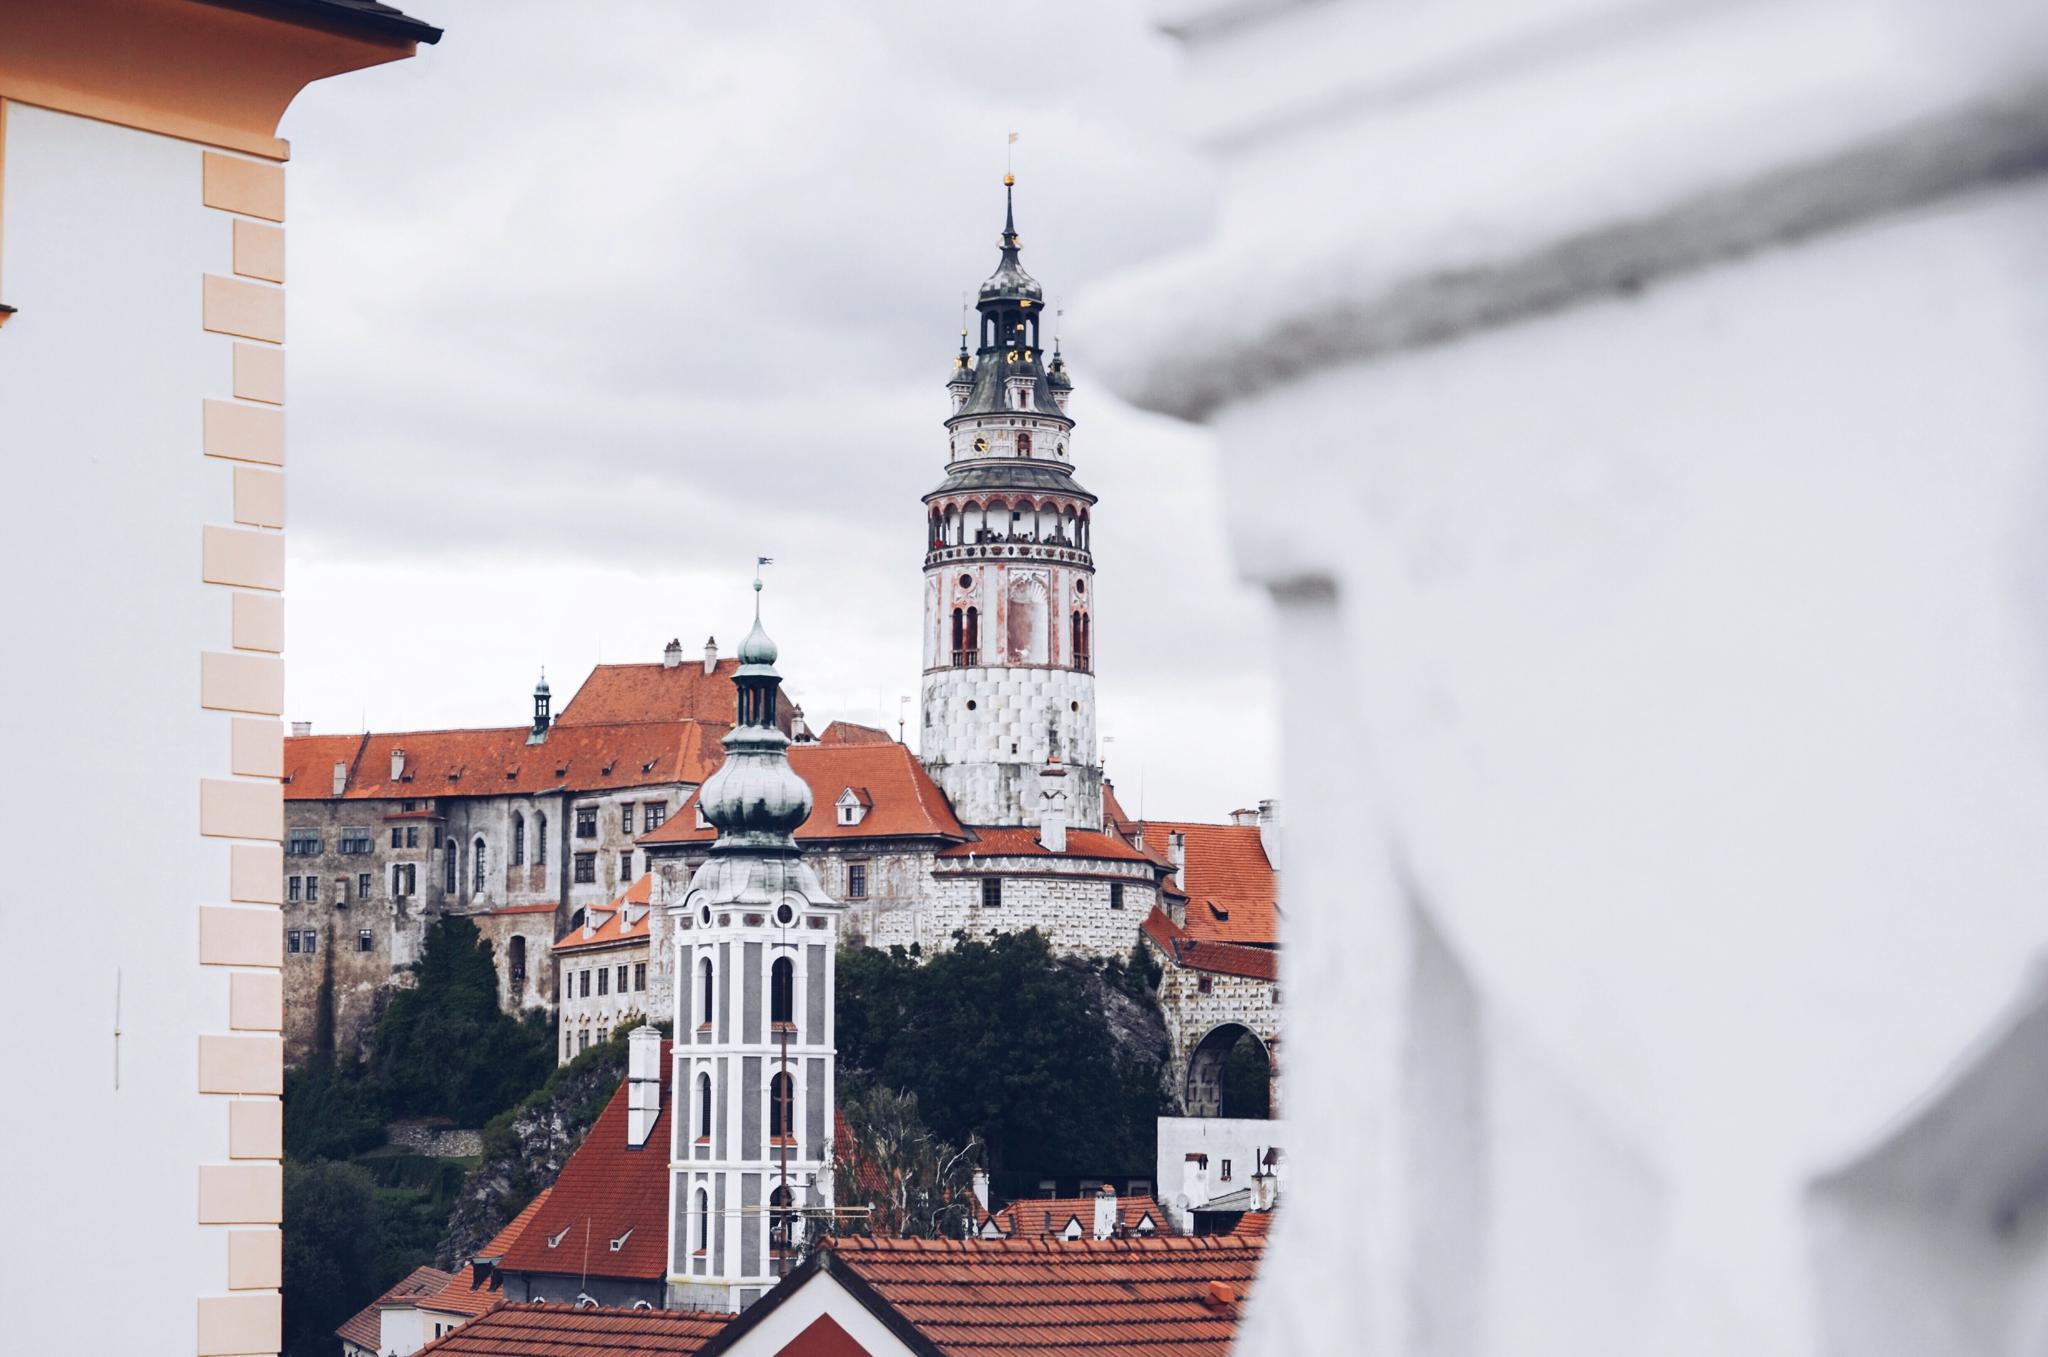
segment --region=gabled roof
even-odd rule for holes
[[[730,729],[736,720],[737,698],[733,676],[740,662],[735,658],[719,659],[712,673],[706,674],[701,660],[686,659],[673,669],[658,662],[597,665],[556,717],[556,727],[568,726],[690,720]],[[788,730],[788,699],[779,695],[778,724]]]
[[[553,943],[553,951],[557,953],[584,948],[598,948],[635,943],[646,943],[650,937],[652,911],[649,906],[654,878],[653,873],[645,873],[602,910],[591,909],[589,918],[603,912],[606,917],[593,929],[581,924]],[[626,906],[630,904],[640,908],[634,923],[626,924]]]
[[[670,1042],[662,1042],[659,1059],[662,1078],[659,1114],[646,1144],[636,1148],[627,1145],[628,1091],[624,1080],[581,1143],[562,1168],[551,1191],[498,1264],[505,1272],[571,1274],[639,1280],[665,1279],[667,1263],[669,1125],[672,1114]]]
[[[1106,826],[1128,841],[1136,837],[1140,829],[1139,822],[1126,813],[1117,798],[1112,783],[1105,777],[1103,784],[1103,803]]]
[[[543,1190],[492,1238],[476,1256],[479,1260],[492,1261],[499,1260],[519,1237],[548,1199],[553,1189],[549,1187]]]
[[[950,846],[936,855],[943,859],[961,859],[969,857],[1036,857],[1051,856],[1039,840],[1040,830],[1030,826],[975,826],[970,829],[971,840]],[[1147,861],[1146,855],[1115,837],[1098,831],[1069,829],[1066,836],[1066,850],[1062,857],[1122,861]]]
[[[1148,849],[1165,852],[1174,833],[1183,835],[1184,855],[1179,884],[1188,901],[1185,930],[1198,941],[1270,946],[1279,944],[1278,875],[1267,857],[1258,825],[1225,825],[1147,820],[1141,824]]]
[[[1032,1199],[1011,1202],[981,1217],[977,1229],[992,1223],[1004,1236],[1019,1238],[1060,1236],[1071,1221],[1078,1221],[1083,1238],[1093,1237],[1095,1197],[1089,1197]],[[1142,1195],[1117,1197],[1117,1222],[1125,1231],[1135,1234],[1144,1229],[1162,1234],[1174,1234],[1170,1216],[1153,1197]]]
[[[1262,1241],[1225,1236],[1167,1237],[1105,1241],[861,1239],[832,1240],[740,1316],[704,1349],[704,1357],[729,1351],[782,1304],[807,1286],[836,1283],[920,1357],[1138,1357],[1194,1357],[1229,1354],[1262,1251]]]
[[[1176,964],[1185,968],[1267,981],[1277,980],[1279,955],[1277,948],[1259,948],[1197,939],[1181,928],[1162,910],[1155,906],[1141,924],[1141,931]]]
[[[892,741],[885,744],[797,745],[788,750],[790,766],[812,790],[813,811],[794,834],[799,843],[885,837],[934,837],[964,839],[968,834],[955,817],[944,796],[912,751]],[[657,829],[638,838],[641,845],[712,843],[717,830],[697,825],[697,794],[693,792],[680,810]],[[838,797],[850,785],[865,790],[873,803],[858,825],[839,826],[835,808]]]
[[[434,1357],[693,1357],[731,1322],[733,1314],[604,1307],[576,1308],[570,1304],[507,1303],[419,1350]]]
[[[848,722],[835,720],[828,725],[818,738],[818,743],[825,746],[866,745],[892,744],[896,742],[884,729]]]
[[[468,1267],[458,1270],[439,1291],[418,1302],[420,1308],[440,1313],[472,1317],[488,1312],[503,1301],[503,1277],[494,1270]]]
[[[836,800],[837,804],[845,805],[849,802],[871,809],[873,805],[873,797],[865,787],[847,786]]]
[[[348,1342],[371,1351],[381,1351],[381,1310],[387,1306],[417,1304],[441,1289],[451,1280],[452,1274],[429,1266],[417,1268],[337,1328],[336,1334]]]
[[[1270,1231],[1273,1213],[1268,1211],[1248,1211],[1236,1222],[1228,1233],[1232,1238],[1264,1240]]]
[[[342,799],[407,799],[567,790],[574,793],[679,783],[700,784],[724,759],[720,739],[730,724],[710,725],[696,721],[672,720],[553,727],[542,744],[529,745],[527,727],[374,733],[351,736],[317,735],[287,738],[284,743],[286,800],[333,800],[332,771],[336,762],[349,765]],[[405,752],[401,778],[390,776],[394,750]]]

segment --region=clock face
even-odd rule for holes
[[[975,450],[979,452],[984,452],[988,450],[989,444],[986,437],[977,437],[973,445]]]

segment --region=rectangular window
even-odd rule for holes
[[[981,903],[984,908],[999,908],[1002,903],[1002,882],[1000,878],[990,877],[983,879],[981,885]]]
[[[1207,975],[1198,976],[1197,987],[1199,993],[1207,994],[1212,992],[1213,985],[1212,978]]]
[[[302,947],[303,953],[310,954],[317,952],[318,936],[316,930],[308,929],[303,932]]]
[[[350,878],[343,876],[334,879],[335,898],[338,903],[345,906],[350,900]]]
[[[1109,889],[1109,903],[1111,909],[1124,909],[1124,885],[1120,882],[1111,882]]]
[[[596,878],[595,853],[583,852],[574,855],[574,881],[578,883],[594,883]]]
[[[597,834],[597,809],[594,805],[575,808],[575,833],[577,838],[594,838]]]
[[[591,991],[591,972],[586,969],[580,973],[580,997],[590,997]]]
[[[374,941],[372,931],[368,929],[361,929],[358,935],[358,952],[368,953],[374,950]]]
[[[292,954],[298,954],[301,950],[301,934],[298,929],[287,930],[287,951]]]
[[[622,832],[629,834],[633,832],[634,811],[636,807],[631,803],[626,803],[621,806],[621,824]]]
[[[312,831],[294,829],[288,835],[287,852],[292,855],[317,855],[321,850],[321,841],[318,835]]]
[[[619,855],[618,870],[619,880],[622,885],[630,881],[633,875],[632,870],[633,857],[630,851]]]
[[[646,980],[646,974],[647,968],[646,963],[635,963],[633,973],[633,987],[636,992],[643,992],[647,989]]]
[[[301,878],[295,874],[287,878],[288,894],[288,901],[297,902],[301,897]]]
[[[309,875],[304,878],[304,897],[306,901],[311,902],[318,900],[318,877]]]
[[[601,997],[607,995],[610,991],[609,985],[610,973],[608,969],[600,967],[597,971],[597,994]]]
[[[1227,1182],[1232,1180],[1232,1161],[1226,1158],[1221,1160],[1220,1169],[1220,1181]]]
[[[578,1047],[579,1053],[584,1050],[587,1050],[589,1043],[589,1034],[588,1030],[583,1030],[578,1033]]]
[[[443,847],[443,832],[440,826],[434,826],[432,833],[432,848],[439,849]]]
[[[373,888],[372,886],[373,878],[372,874],[364,873],[358,875],[358,897],[366,900],[372,897]]]
[[[398,826],[391,827],[391,847],[396,848],[403,847],[403,828]]]
[[[372,832],[365,828],[342,829],[338,841],[338,851],[344,854],[357,854],[372,852]]]
[[[642,804],[644,831],[650,831],[660,828],[665,822],[667,811],[666,802],[648,802]]]
[[[849,899],[864,899],[868,896],[867,865],[862,863],[853,863],[848,866],[847,879],[847,895]]]
[[[408,826],[405,830],[405,848],[418,848],[418,826]]]
[[[628,977],[629,971],[628,966],[622,964],[617,967],[616,980],[617,991],[621,994],[628,993]]]

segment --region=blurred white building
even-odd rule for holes
[[[2048,1348],[2048,995],[2034,966],[2048,940],[2048,383],[2048,36],[2019,5],[1503,0],[1458,6],[1182,0],[1157,9],[1187,50],[1185,124],[1218,160],[1226,187],[1211,240],[1098,291],[1070,333],[1127,398],[1215,428],[1237,561],[1277,602],[1286,688],[1294,898],[1359,902],[1285,917],[1285,986],[1299,1023],[1286,1066],[1290,1172],[1315,1187],[1281,1212],[1245,1343],[1249,1352],[2028,1354]]]

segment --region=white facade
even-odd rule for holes
[[[1233,1210],[1271,1210],[1277,1206],[1286,1174],[1285,1148],[1289,1128],[1279,1120],[1208,1117],[1159,1117],[1156,1124],[1155,1197],[1172,1212],[1174,1228],[1183,1234],[1195,1232],[1194,1212],[1224,1202]]]
[[[1285,915],[1285,986],[1297,1013],[1285,1067],[1294,1175],[1315,1185],[1280,1213],[1243,1342],[1247,1354],[2025,1354],[2048,1345],[2048,1057],[2038,959],[2048,947],[2048,740],[2041,548],[2048,133],[2038,6],[1531,4],[1425,10],[1358,3],[1241,8],[1197,0],[1165,7],[1190,47],[1189,114],[1230,171],[1215,239],[1094,299],[1088,331],[1125,394],[1216,427],[1239,566],[1273,592],[1287,667],[1318,679],[1288,691],[1289,895],[1356,905]],[[1196,279],[1229,325],[1169,352],[1157,329]]]

